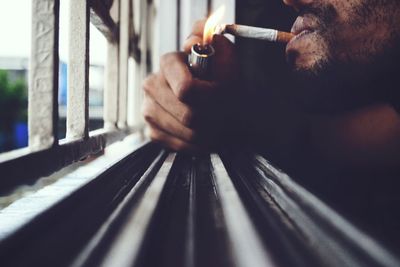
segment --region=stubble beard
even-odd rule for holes
[[[319,46],[321,56],[308,68],[295,68],[293,73],[297,92],[296,96],[304,108],[312,112],[341,112],[378,101],[400,100],[400,90],[393,89],[390,81],[397,75],[391,75],[394,70],[398,69],[397,63],[400,59],[400,41],[398,30],[393,26],[386,42],[370,39],[365,41],[370,45],[366,47],[360,44],[360,49],[355,52],[338,51],[337,39],[339,27],[336,23],[337,14],[335,9],[330,5],[323,6],[318,4],[302,12],[309,13],[318,18],[318,30]],[[360,27],[374,23],[382,23],[387,17],[383,15],[388,8],[392,11],[399,8],[400,4],[393,5],[395,1],[375,0],[363,0],[359,6],[354,7],[352,20],[347,22],[355,27]]]

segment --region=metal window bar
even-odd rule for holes
[[[129,46],[129,37],[130,29],[129,31],[130,21],[130,16],[129,18],[131,1],[129,0],[120,0],[120,18],[119,55],[119,88],[118,123],[118,127],[123,128],[127,126],[127,101],[128,79],[128,68]]]
[[[58,95],[58,46],[59,0],[38,0],[32,2],[32,11],[33,15],[32,22],[32,47],[30,67],[30,73],[28,110],[29,114],[28,118],[29,130],[29,147],[34,151],[50,148],[56,144],[58,140],[57,136],[58,118],[58,107],[57,103]]]
[[[86,138],[88,137],[89,107],[89,37],[89,3],[85,0],[70,0],[70,14],[69,53],[68,76],[67,124],[67,129],[66,138],[72,140]]]
[[[67,135],[65,140],[58,140],[58,50],[59,0],[32,0],[32,53],[29,96],[29,147],[0,155],[0,173],[4,174],[0,180],[0,193],[8,192],[19,185],[34,182],[37,178],[51,173],[58,170],[67,165],[103,150],[106,146],[130,134],[143,131],[143,125],[138,123],[128,126],[126,122],[127,114],[127,83],[128,59],[134,46],[128,46],[131,39],[132,12],[130,10],[131,0],[105,0],[101,1],[89,0],[71,0],[70,25],[70,60],[68,72]],[[100,31],[108,41],[108,59],[106,69],[105,107],[104,118],[105,124],[104,129],[88,132],[88,74],[90,53],[89,48],[89,25],[91,21]],[[147,62],[143,61],[138,64],[138,68],[143,69],[143,75],[138,79],[135,90],[140,91],[140,78],[147,74]],[[143,11],[142,17],[147,17],[146,1],[140,0],[140,6]],[[143,46],[134,48],[147,50],[147,43]],[[140,103],[136,103],[135,109],[139,109]]]
[[[106,79],[104,91],[104,124],[106,129],[114,129],[117,127],[118,119],[118,108],[119,79],[118,75],[119,65],[119,48],[118,44],[119,32],[117,26],[115,25],[114,29],[113,39],[108,41],[107,54],[106,75],[105,79]],[[119,24],[119,0],[114,2],[110,9],[110,20],[114,23]]]

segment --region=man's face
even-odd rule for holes
[[[362,69],[366,70],[374,65],[390,51],[395,50],[399,39],[400,1],[396,0],[284,0],[285,3],[294,7],[299,11],[299,15],[292,28],[292,32],[297,35],[288,44],[286,50],[289,62],[298,73],[307,74],[307,76],[316,78],[329,74],[338,76],[330,80],[341,79],[354,71],[354,78],[358,77],[356,73]],[[344,70],[348,73],[340,73]],[[363,72],[358,74],[362,76]]]

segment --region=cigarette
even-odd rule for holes
[[[243,25],[235,24],[223,24],[215,26],[214,34],[225,34],[225,33],[233,35],[239,37],[254,39],[272,42],[288,43],[295,35],[291,33],[279,31],[274,29],[263,28]]]

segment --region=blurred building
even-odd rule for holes
[[[103,127],[103,105],[104,75],[104,66],[98,65],[91,65],[89,71],[89,114],[90,120],[89,125],[90,129],[95,129]],[[7,70],[9,79],[12,82],[21,79],[25,80],[26,84],[29,85],[29,58],[23,57],[0,57],[0,69]],[[65,138],[66,126],[67,85],[67,63],[60,60],[59,69],[59,89],[58,93],[59,109],[59,139]],[[13,147],[7,148],[8,150],[27,146],[28,139],[27,126],[27,122],[15,122],[15,128],[12,139],[13,139]],[[4,148],[0,145],[0,152],[4,151]],[[0,144],[2,138],[0,135]]]

